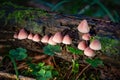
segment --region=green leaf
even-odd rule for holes
[[[69,46],[67,46],[68,51],[74,54],[81,55],[83,55],[83,51],[80,50]]]
[[[102,60],[99,58],[92,59],[88,58],[85,60],[85,61],[90,64],[91,64],[92,67],[97,67],[101,65],[104,65]]]
[[[43,69],[42,69],[37,73],[41,76],[44,77],[46,71]]]
[[[61,51],[61,47],[57,45],[48,45],[43,48],[45,54],[52,56],[57,52],[60,53]]]
[[[42,67],[46,64],[44,63],[39,63],[38,66],[40,67]]]
[[[46,78],[52,78],[52,75],[51,71],[47,71],[45,75]]]
[[[26,58],[27,56],[26,51],[27,53],[26,49],[20,48],[16,48],[18,49],[13,49],[9,51],[9,55],[15,59],[18,60],[22,60]]]
[[[56,76],[57,76],[57,71],[52,67],[48,65],[44,65],[46,64],[44,63],[35,64],[28,62],[28,64],[30,68],[31,70],[32,68],[32,70],[31,74],[36,77],[36,80],[48,80],[53,77]]]

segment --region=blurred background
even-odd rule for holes
[[[0,4],[1,3],[8,1],[11,1],[13,3],[24,6],[31,7],[35,7],[43,9],[49,11],[57,12],[65,14],[79,14],[83,15],[88,16],[99,18],[105,19],[106,20],[110,20],[114,22],[120,22],[120,0],[0,0]]]

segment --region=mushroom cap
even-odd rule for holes
[[[85,41],[81,41],[80,43],[79,41],[78,48],[78,49],[83,50],[85,50],[87,47],[87,45]]]
[[[31,33],[28,35],[28,39],[32,40],[34,35]]]
[[[48,41],[48,44],[52,45],[56,45],[57,43],[53,41],[53,36],[51,36]]]
[[[63,38],[62,43],[67,44],[71,44],[72,42],[72,40],[69,35],[65,35]]]
[[[95,55],[94,50],[90,49],[92,48],[87,47],[84,51],[84,55],[85,55],[89,57],[94,57]]]
[[[42,37],[41,42],[44,43],[48,43],[49,37],[50,36],[46,35]]]
[[[28,33],[24,30],[26,29],[21,29],[18,34],[18,39],[23,40],[21,39],[26,39],[28,37]]]
[[[18,38],[18,34],[16,33],[12,36],[16,39]]]
[[[89,33],[86,33],[82,35],[82,39],[87,41],[88,39],[89,41],[91,37]]]
[[[87,20],[82,20],[80,24],[79,23],[78,28],[79,32],[83,33],[87,33],[91,30],[90,29],[88,25]]]
[[[96,39],[91,42],[89,47],[94,50],[100,50],[101,48],[101,44],[99,40]]]
[[[57,43],[61,43],[63,39],[61,32],[57,32],[53,37],[53,41]]]
[[[38,34],[36,34],[34,35],[32,40],[36,42],[39,42],[40,40],[40,35]]]

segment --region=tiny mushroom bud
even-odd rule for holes
[[[61,32],[57,32],[53,37],[53,41],[57,43],[61,43],[63,39],[62,34],[61,36]]]
[[[40,40],[40,35],[39,34],[35,34],[32,40],[36,42],[39,42]]]
[[[93,40],[90,44],[90,48],[94,50],[100,50],[101,49],[101,45],[100,41],[96,39],[97,40]]]
[[[28,39],[32,40],[34,35],[31,33],[28,35]]]
[[[43,38],[41,40],[42,43],[48,43],[49,37],[50,36],[47,35],[43,36]]]
[[[79,41],[78,48],[78,49],[83,50],[85,50],[87,47],[87,45],[85,41],[81,41],[80,43]]]
[[[90,29],[88,25],[87,20],[85,20],[81,21],[81,22],[78,26],[78,30],[82,33],[87,33],[91,30]]]
[[[62,41],[62,43],[67,44],[71,44],[72,42],[72,40],[69,35],[65,35]]]
[[[13,37],[17,39],[18,38],[18,34],[16,32]]]
[[[48,43],[51,45],[56,45],[57,43],[53,41],[53,37],[52,35],[49,39]]]
[[[91,37],[89,33],[86,33],[82,35],[82,39],[88,41],[86,40],[90,40],[90,36]]]
[[[28,37],[28,33],[23,29],[21,29],[18,34],[18,39],[23,40],[21,39],[26,39]]]
[[[90,48],[88,46],[84,51],[84,55],[88,56],[89,57],[94,57],[95,55],[94,51]]]

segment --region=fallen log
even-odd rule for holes
[[[81,35],[82,35],[77,29],[78,24],[84,19],[86,19],[87,20],[91,30],[90,33],[93,35],[97,35],[111,37],[119,40],[120,38],[120,24],[118,23],[113,23],[113,22],[100,19],[92,18],[93,17],[88,17],[80,15],[67,15],[58,13],[54,13],[45,11],[45,14],[47,15],[43,15],[38,17],[39,16],[34,13],[38,13],[35,11],[39,11],[39,9],[23,8],[16,8],[10,7],[12,8],[5,8],[8,13],[6,15],[6,13],[4,14],[8,17],[5,18],[5,15],[3,19],[0,19],[0,44],[3,45],[8,45],[12,47],[23,47],[29,50],[36,51],[42,53],[43,53],[42,51],[44,44],[40,43],[42,42],[36,43],[29,40],[18,40],[13,38],[14,33],[19,31],[21,28],[25,28],[28,32],[37,33],[41,35],[42,36],[46,34],[54,34],[59,31],[62,32],[63,35],[67,34],[71,35],[70,36],[73,40],[73,46],[77,47],[78,42],[81,40]],[[17,11],[21,11],[25,12],[25,10],[32,10],[33,13],[32,13],[28,11],[28,15],[30,14],[32,16],[37,16],[33,19],[32,20],[23,18],[22,22],[20,23],[14,19],[16,15],[11,16],[14,18],[8,20],[7,23],[8,24],[3,24],[7,21],[5,19],[8,19],[9,14],[12,14]],[[68,54],[65,54],[61,55],[55,55],[62,58],[66,60],[71,61],[72,57],[72,55]],[[0,9],[3,10],[4,8]],[[12,12],[9,11],[12,10]],[[26,14],[25,16],[27,16]]]

